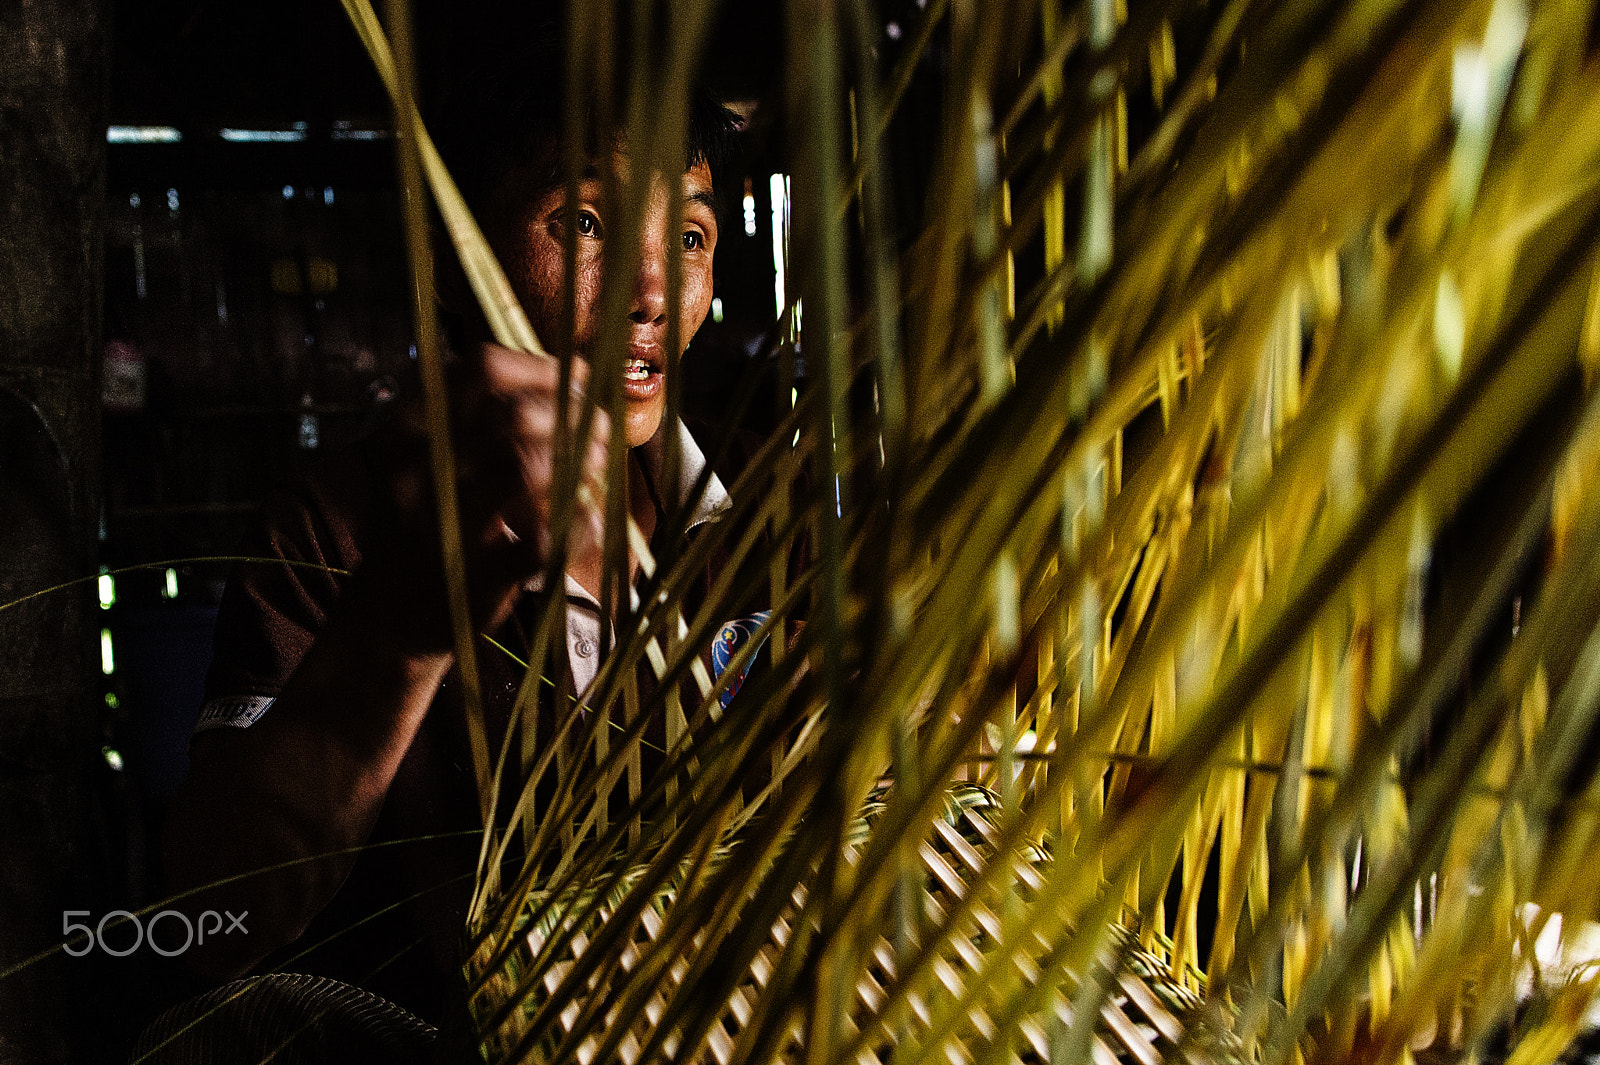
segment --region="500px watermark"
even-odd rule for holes
[[[98,947],[112,957],[126,957],[147,942],[152,950],[165,957],[174,957],[182,954],[195,944],[203,944],[208,936],[226,935],[235,932],[248,935],[244,922],[249,910],[236,915],[229,911],[205,910],[193,921],[184,912],[163,909],[145,918],[126,910],[110,910],[93,926],[74,919],[91,916],[89,910],[67,910],[63,912],[63,949],[69,956],[82,957]],[[132,925],[132,943],[125,942],[128,933],[120,930]],[[163,920],[162,941],[157,941],[157,927]],[[173,946],[180,927],[183,942]],[[113,944],[107,941],[107,930],[112,932]]]

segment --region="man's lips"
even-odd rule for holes
[[[624,392],[629,399],[644,400],[652,398],[660,393],[663,385],[662,369],[657,352],[633,350],[625,362],[623,373]]]

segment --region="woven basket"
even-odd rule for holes
[[[530,1040],[530,1023],[643,872],[640,867],[609,883],[609,898],[592,909],[596,889],[572,890],[532,928],[528,917],[544,899],[536,895],[525,901],[509,953],[492,942],[482,943],[465,967],[482,1054],[487,1062],[551,1060],[579,1022],[587,1025],[574,1055],[579,1065],[589,1065],[620,1025],[616,1056],[623,1065],[634,1065],[688,971],[682,960],[666,968],[645,1008],[623,1015],[616,1000],[596,1010],[592,996],[610,993],[596,976],[588,980],[587,999],[567,1001],[557,1023]],[[1175,980],[1164,958],[1136,949],[1132,934],[1119,930],[1113,952],[1119,960],[1102,1007],[1091,1052],[1095,1065],[1154,1065],[1171,1057],[1202,998]],[[975,785],[957,784],[947,791],[945,817],[937,818],[918,850],[926,877],[924,906],[931,923],[940,924],[995,856],[997,801],[993,794]],[[662,1047],[668,1060],[705,1065],[729,1065],[737,1042],[766,988],[806,898],[800,886],[704,1039],[688,1049],[667,1038]],[[878,1025],[877,1009],[895,978],[894,952],[887,938],[880,938],[856,984],[849,1034],[856,1035],[861,1024],[877,1027],[856,1056],[856,1065],[888,1065],[897,1039]],[[999,926],[997,915],[979,903],[964,935],[954,936],[933,969],[943,990],[955,994],[970,979]],[[1067,980],[1050,994],[1055,1020],[1045,1011],[1024,1020],[1010,1041],[1012,1061],[1050,1061],[1051,1035],[1070,1023],[1076,981]],[[630,974],[651,949],[676,898],[678,881],[669,881],[643,910],[621,955],[620,968]],[[974,1016],[970,1028],[986,1046],[970,1048],[955,1036],[947,1040],[943,1057],[954,1065],[972,1061],[1000,1034],[986,1017]],[[559,927],[570,934],[563,959],[526,987],[532,960]],[[875,793],[847,836],[846,860],[858,858],[883,805]],[[1046,853],[1035,846],[1014,865],[1023,892],[1036,890]],[[895,1035],[916,1041],[932,1015],[928,1003],[913,993],[909,1013]],[[1238,1059],[1237,1047],[1220,1047],[1214,1033],[1187,1044],[1191,1057]],[[797,1026],[785,1037],[781,1060],[798,1062],[804,1057],[804,1034]],[[588,913],[581,928],[570,928],[572,913]],[[736,846],[718,856],[722,862],[736,859]],[[1023,972],[1024,979],[1035,983],[1039,973]],[[496,957],[504,957],[497,970],[487,971]]]

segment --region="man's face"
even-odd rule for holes
[[[657,174],[644,214],[638,266],[633,277],[624,326],[627,348],[622,392],[627,446],[637,447],[653,437],[665,411],[666,374],[676,372],[683,349],[705,319],[713,295],[712,266],[717,233],[710,169],[702,161],[683,173],[680,188]],[[565,313],[563,248],[568,220],[564,189],[558,188],[513,208],[496,244],[506,264],[510,280],[542,341],[549,343],[561,335],[560,320]],[[620,210],[608,202],[604,181],[596,176],[581,181],[575,206],[576,244],[574,354],[592,362],[603,327],[601,297],[605,249],[609,229],[620,229]],[[678,350],[668,352],[668,258],[675,244],[682,249],[682,285],[678,309],[680,323]],[[674,195],[682,196],[681,229],[669,233],[670,199]],[[612,165],[625,169],[627,159],[619,152]]]

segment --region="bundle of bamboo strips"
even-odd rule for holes
[[[741,1062],[1236,1057],[1264,1062],[1468,1053],[1504,1043],[1516,1064],[1553,1059],[1577,1030],[1595,975],[1535,989],[1539,1008],[1516,1010],[1525,903],[1583,922],[1597,910],[1585,863],[1600,830],[1594,762],[1584,753],[1600,704],[1600,433],[1591,379],[1600,350],[1600,72],[1588,48],[1596,11],[1580,0],[1231,0],[1214,4],[932,0],[891,52],[865,0],[790,0],[787,38],[793,205],[785,352],[804,351],[805,391],[738,485],[729,519],[649,569],[606,670],[554,735],[476,756],[488,816],[468,991],[491,1059]],[[721,587],[691,612],[681,590],[714,545],[768,575],[773,657],[724,715],[697,656],[746,587]],[[365,0],[348,0],[501,341],[538,352],[417,121],[403,77]],[[635,71],[619,125],[632,145],[676,138],[710,4],[666,4],[673,48]],[[571,70],[604,53],[610,5],[576,4]],[[936,815],[956,781],[976,780],[1001,798],[951,825]],[[909,199],[890,144],[915,134],[935,163]],[[666,717],[670,747],[656,776],[636,771],[644,721]],[[1145,993],[1184,984],[1196,998],[1184,1019]],[[547,618],[523,694],[530,707],[552,645]],[[815,563],[796,580],[784,563],[799,536],[814,544]],[[522,786],[510,821],[494,815],[503,777]],[[740,789],[752,764],[772,765],[772,784],[755,796]],[[1139,979],[1128,930],[1163,963]],[[633,682],[641,661],[663,681],[646,700]],[[505,884],[493,872],[520,846],[522,872]]]

